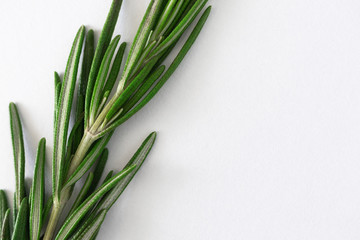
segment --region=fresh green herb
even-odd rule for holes
[[[120,35],[112,37],[123,0],[113,0],[110,10],[96,46],[94,32],[81,26],[76,35],[69,56],[63,79],[55,71],[54,138],[52,165],[52,195],[45,202],[45,160],[46,140],[41,138],[38,148],[32,185],[28,197],[24,183],[25,157],[23,135],[19,113],[15,104],[11,103],[9,108],[14,158],[16,187],[15,189],[13,213],[11,218],[5,192],[0,190],[0,240],[21,239],[42,240],[89,239],[96,238],[107,213],[123,192],[144,162],[156,140],[156,133],[151,133],[145,140],[123,170],[115,174],[111,171],[99,186],[108,157],[106,146],[117,127],[126,121],[148,103],[171,76],[180,64],[200,33],[210,13],[211,7],[204,8],[208,0],[151,0],[126,58],[125,66],[121,69],[127,43],[121,43]],[[195,25],[189,36],[169,66],[164,65],[164,61],[175,47],[184,33],[197,18]],[[75,184],[87,173],[86,179],[69,211],[64,214],[64,208],[73,193]],[[70,126],[71,112],[74,112],[74,125]],[[65,221],[60,223],[60,216],[65,214]],[[77,83],[79,91],[75,93]],[[12,225],[9,219],[13,219]]]

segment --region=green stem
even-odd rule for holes
[[[52,240],[55,233],[58,222],[64,207],[70,198],[72,190],[72,186],[62,190],[58,198],[54,198],[53,203],[53,209],[52,209],[48,225],[46,229],[45,234],[43,240]],[[95,140],[95,139],[89,132],[85,132],[85,133],[70,164],[69,170],[67,174],[67,179],[71,176],[84,158],[89,149]]]
[[[85,132],[77,149],[71,161],[67,175],[67,179],[75,172],[77,168],[85,157],[87,153],[91,146],[95,141],[97,139],[96,134],[101,129],[101,125],[105,119],[107,113],[112,105],[116,100],[117,96],[116,93],[109,102],[104,108],[99,115],[93,125],[89,130],[85,130]],[[54,236],[59,219],[65,205],[70,198],[72,190],[72,186],[62,190],[58,198],[54,198],[53,203],[53,207],[43,240],[51,240]]]
[[[93,135],[90,132],[86,131],[82,138],[80,143],[71,161],[69,169],[67,173],[67,179],[72,175],[80,164],[82,160],[83,160],[92,144],[94,143],[95,139]]]
[[[57,203],[56,206],[54,201],[54,203],[49,220],[45,233],[43,240],[52,240],[54,234],[56,229],[57,224],[59,220],[63,207]]]

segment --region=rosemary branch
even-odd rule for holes
[[[86,31],[84,26],[80,27],[74,40],[63,79],[55,72],[54,143],[52,169],[52,197],[44,204],[44,187],[45,139],[40,140],[31,194],[27,200],[24,182],[24,166],[25,158],[20,117],[15,104],[10,103],[11,128],[14,153],[16,181],[13,216],[14,224],[12,239],[50,240],[81,239],[95,239],[106,214],[130,182],[148,155],[155,141],[156,133],[152,133],[148,136],[122,171],[115,174],[109,173],[102,184],[96,189],[102,175],[108,156],[106,146],[116,128],[129,119],[150,101],[175,71],[199,35],[210,13],[211,7],[204,8],[208,0],[151,0],[132,44],[123,69],[121,65],[126,47],[126,43],[120,43],[121,36],[112,37],[123,0],[113,0],[112,4],[98,42],[95,48],[93,30]],[[10,239],[9,213],[5,194],[0,190],[0,221],[1,239]],[[88,172],[87,179],[63,223],[60,223],[60,216],[64,213],[64,209],[73,193],[74,185]],[[174,59],[168,67],[164,65],[164,61],[173,50],[184,33],[195,20],[197,19],[192,31]],[[77,80],[79,84],[75,109],[72,108]],[[75,125],[70,125],[71,111],[75,112]],[[82,66],[78,65],[82,56]],[[120,82],[115,87],[118,76]],[[90,170],[95,163],[94,171]],[[67,134],[70,126],[72,131]],[[42,228],[45,233],[41,236]]]

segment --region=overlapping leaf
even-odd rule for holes
[[[44,184],[44,178],[45,156],[45,152],[46,142],[44,138],[39,141],[39,143],[35,165],[34,175],[33,182],[31,189],[30,202],[30,239],[35,240],[39,239],[42,225],[43,221],[43,204],[45,187]]]
[[[64,170],[63,166],[64,166],[68,129],[73,99],[75,83],[76,83],[78,68],[84,37],[85,32],[85,28],[83,25],[78,31],[73,44],[65,72],[64,79],[62,84],[61,91],[58,104],[57,104],[59,109],[56,118],[53,159],[53,190],[54,200],[58,200],[62,185]]]
[[[10,103],[9,109],[10,113],[10,118],[11,132],[14,158],[15,176],[16,189],[14,195],[14,222],[17,217],[17,213],[22,201],[25,196],[25,187],[24,183],[25,171],[25,160],[24,145],[23,138],[22,127],[18,111],[16,106],[14,103]]]
[[[109,131],[112,131],[121,124],[123,123],[131,117],[149,102],[156,94],[165,83],[171,76],[175,71],[180,64],[191,47],[194,43],[198,36],[208,17],[212,7],[208,7],[202,15],[186,42],[179,52],[170,66],[164,74],[158,81],[154,87],[150,91],[136,106],[122,116],[117,120],[101,134],[105,134]]]
[[[82,220],[86,213],[97,203],[99,199],[115,186],[118,182],[132,172],[136,167],[136,165],[132,165],[117,174],[106,182],[96,191],[85,200],[74,212],[65,222],[61,228],[55,240],[62,240],[67,238],[73,231],[77,227],[78,223]]]
[[[27,232],[28,224],[28,218],[29,220],[28,211],[29,211],[28,200],[27,198],[24,198],[21,203],[18,214],[15,224],[12,237],[12,240],[24,240],[28,239],[29,235],[28,230]]]
[[[1,231],[0,236],[0,240],[10,240],[10,209],[8,209],[5,213],[2,223]]]
[[[87,91],[86,90],[85,111],[85,119],[88,119],[90,112],[90,106],[92,98],[94,86],[103,57],[110,43],[114,30],[121,7],[123,0],[113,0],[112,4],[105,23],[100,36],[95,52],[94,58],[91,67],[89,75]],[[84,123],[87,124],[87,122]]]

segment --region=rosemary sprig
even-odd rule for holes
[[[16,181],[16,190],[14,195],[13,224],[10,224],[10,213],[5,192],[0,191],[0,240],[15,239],[47,240],[84,239],[95,239],[107,213],[139,170],[150,151],[156,139],[156,133],[151,133],[145,140],[123,170],[115,174],[111,171],[105,178],[104,182],[99,185],[108,157],[106,146],[116,129],[148,103],[175,71],[195,41],[209,16],[211,7],[207,7],[200,15],[208,0],[151,0],[132,44],[123,69],[121,67],[127,43],[121,43],[120,35],[113,36],[120,9],[123,0],[113,0],[110,10],[96,46],[94,33],[91,29],[87,31],[84,26],[80,27],[75,37],[69,56],[63,80],[56,71],[54,77],[55,98],[54,111],[54,141],[52,165],[52,195],[45,203],[44,167],[46,142],[44,138],[39,141],[33,181],[29,195],[27,196],[24,183],[25,158],[22,128],[19,114],[15,104],[10,104],[10,118]],[[169,66],[164,65],[164,61],[177,44],[184,33],[200,14],[198,19],[187,40]],[[69,211],[64,214],[64,208],[73,193],[74,186],[87,173],[86,180]],[[74,125],[70,126],[71,112],[74,112]],[[59,222],[61,214],[67,215],[63,223]],[[79,91],[75,93],[77,81]],[[77,102],[73,104],[76,95]]]

